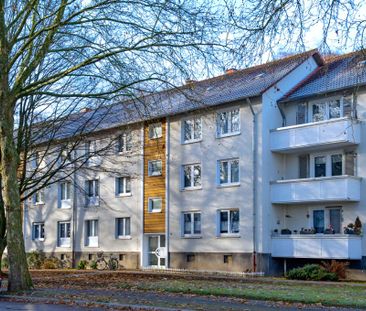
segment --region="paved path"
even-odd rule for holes
[[[224,297],[202,296],[181,294],[150,292],[132,290],[67,289],[51,288],[52,289],[37,290],[33,291],[31,295],[23,296],[9,296],[5,295],[1,298],[9,297],[8,298],[26,299],[29,304],[21,304],[10,302],[2,302],[0,299],[0,310],[36,310],[44,311],[75,310],[79,311],[90,310],[160,310],[166,311],[181,310],[207,310],[218,311],[223,310],[277,311],[281,310],[290,311],[302,310],[317,311],[335,310],[340,311],[354,311],[358,309],[339,308],[331,307],[306,306],[298,304],[283,304],[275,302],[248,300]],[[55,305],[61,300],[65,303],[71,303],[79,308],[73,307]],[[98,303],[98,307],[84,308],[90,302]],[[48,305],[43,303],[54,303]],[[72,297],[79,297],[76,299]]]

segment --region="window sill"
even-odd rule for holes
[[[183,239],[202,239],[202,235],[198,235],[198,234],[196,235],[184,235],[180,237]]]
[[[44,238],[42,239],[33,239],[34,242],[44,242],[45,239]]]
[[[218,236],[216,236],[217,239],[226,238],[241,238],[241,235],[239,234],[222,234]]]
[[[41,206],[45,205],[45,202],[40,202],[36,203],[33,203],[34,206]]]
[[[233,136],[237,136],[241,134],[240,130],[239,132],[227,133],[229,134],[216,135],[216,139],[219,139]]]
[[[117,194],[116,196],[117,198],[124,197],[131,197],[132,195],[132,193],[124,193],[120,194]]]
[[[181,188],[180,192],[181,191],[182,192],[189,191],[202,190],[202,187],[189,187],[185,188]]]
[[[149,174],[148,177],[158,177],[162,176],[162,173],[158,173],[160,174]]]
[[[152,213],[160,213],[163,211],[161,210],[150,210],[147,212]]]
[[[161,136],[163,135],[158,135],[160,136],[153,137],[149,137],[150,140],[155,140],[163,137]]]
[[[217,185],[218,190],[220,188],[225,188],[236,187],[240,187],[240,183],[232,183],[228,184],[221,184]]]
[[[97,246],[93,246],[85,245],[86,248],[99,248],[98,244]]]
[[[183,145],[187,145],[196,143],[204,141],[203,140],[202,138],[200,139],[186,141],[182,141],[181,144]]]
[[[130,240],[133,238],[130,236],[118,236],[117,239],[120,240]]]

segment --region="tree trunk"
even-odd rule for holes
[[[13,110],[14,105],[10,102],[9,95],[6,91],[6,86],[0,89],[0,143],[1,159],[0,172],[2,179],[2,193],[7,221],[7,239],[9,267],[9,277],[8,290],[13,291],[22,290],[26,290],[32,287],[32,281],[28,269],[24,244],[22,225],[22,218],[20,197],[19,188],[17,177],[17,172],[19,161],[19,156],[17,152],[13,137],[14,127]]]
[[[1,191],[0,192],[0,277],[5,274],[2,271],[2,257],[5,249],[7,245],[6,236],[6,219],[4,207],[4,204]],[[1,178],[1,174],[0,177],[0,186],[2,185]]]

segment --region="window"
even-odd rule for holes
[[[193,254],[188,254],[186,257],[186,261],[187,263],[192,262],[196,261],[195,260],[195,255]]]
[[[299,158],[299,178],[308,178],[309,176],[309,156],[308,154],[306,155],[300,155]]]
[[[296,120],[296,124],[302,124],[307,123],[307,103],[299,103],[297,106]]]
[[[226,264],[232,264],[232,255],[224,255],[223,258],[223,262]]]
[[[162,137],[162,126],[161,122],[157,123],[151,124],[149,126],[149,138],[152,139],[156,139]]]
[[[99,205],[99,180],[95,179],[96,180],[87,180],[86,183],[86,193],[87,205]]]
[[[132,137],[131,132],[125,132],[118,136],[117,140],[117,144],[116,149],[117,147],[117,153],[121,153],[129,151],[132,149]]]
[[[337,234],[341,233],[341,217],[341,208],[333,208],[329,209],[329,225],[335,234]]]
[[[62,201],[66,200],[70,200],[71,194],[70,196],[71,183],[69,182],[62,182],[60,185],[60,197]]]
[[[314,161],[313,165],[314,171],[312,176],[317,177],[336,176],[340,176],[348,172],[343,167],[349,168],[349,172],[352,173],[352,165],[354,162],[354,158],[349,157],[345,156],[341,153],[337,153],[333,154],[327,154],[314,156],[313,161]],[[347,158],[350,160],[347,162]],[[346,162],[344,164],[344,158]]]
[[[160,198],[149,198],[148,201],[149,212],[153,213],[156,212],[161,212],[162,208],[162,199]]]
[[[44,231],[44,223],[33,223],[33,227],[32,232],[33,232],[32,234],[33,240],[43,241],[45,236]]]
[[[126,217],[122,218],[117,218],[116,221],[116,237],[119,238],[124,238],[129,237],[131,233],[130,230],[130,217]]]
[[[200,235],[201,233],[201,213],[199,212],[185,212],[187,213],[183,213],[183,234],[184,236],[189,235]]]
[[[219,184],[222,185],[238,184],[239,182],[239,159],[232,159],[228,160],[223,160],[219,161],[218,165],[219,177]]]
[[[326,176],[326,157],[324,156],[319,156],[314,158],[315,166],[315,177],[322,177]]]
[[[71,226],[70,222],[58,222],[58,246],[63,247],[70,247]]]
[[[313,226],[315,230],[316,233],[323,233],[324,231],[324,210],[314,210],[313,213]]]
[[[119,196],[130,195],[131,193],[131,178],[129,177],[118,177],[115,179],[116,191],[116,195]]]
[[[353,105],[353,99],[350,95],[349,97],[343,97],[338,99],[328,100],[321,102],[313,103],[311,106],[312,122],[316,122],[344,117],[354,117],[355,113]]]
[[[189,119],[183,121],[182,129],[183,133],[183,141],[184,143],[198,141],[202,139],[202,121],[200,117],[199,118],[195,118]]]
[[[219,212],[219,232],[221,235],[230,234],[238,234],[239,232],[239,211],[237,210],[223,210]]]
[[[331,160],[332,176],[337,176],[342,175],[342,154],[334,154],[336,155],[331,155]]]
[[[42,190],[40,190],[35,193],[34,192],[33,198],[33,202],[35,205],[44,204],[44,191]]]
[[[186,189],[193,188],[197,188],[201,187],[201,165],[199,164],[194,164],[190,165],[184,165],[183,168],[183,188]]]
[[[151,176],[158,176],[162,175],[162,161],[160,160],[155,160],[151,161],[148,161],[148,175]]]
[[[227,136],[235,134],[240,133],[240,116],[239,109],[232,109],[234,110],[225,111],[217,113],[217,137],[220,137]]]
[[[86,220],[86,246],[93,247],[97,247],[98,245],[98,220],[94,220]]]

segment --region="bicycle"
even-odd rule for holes
[[[103,252],[99,252],[98,254],[97,252],[96,266],[98,270],[115,270],[119,269],[119,262],[117,258],[111,254],[110,253],[109,259],[107,255],[106,257]]]

